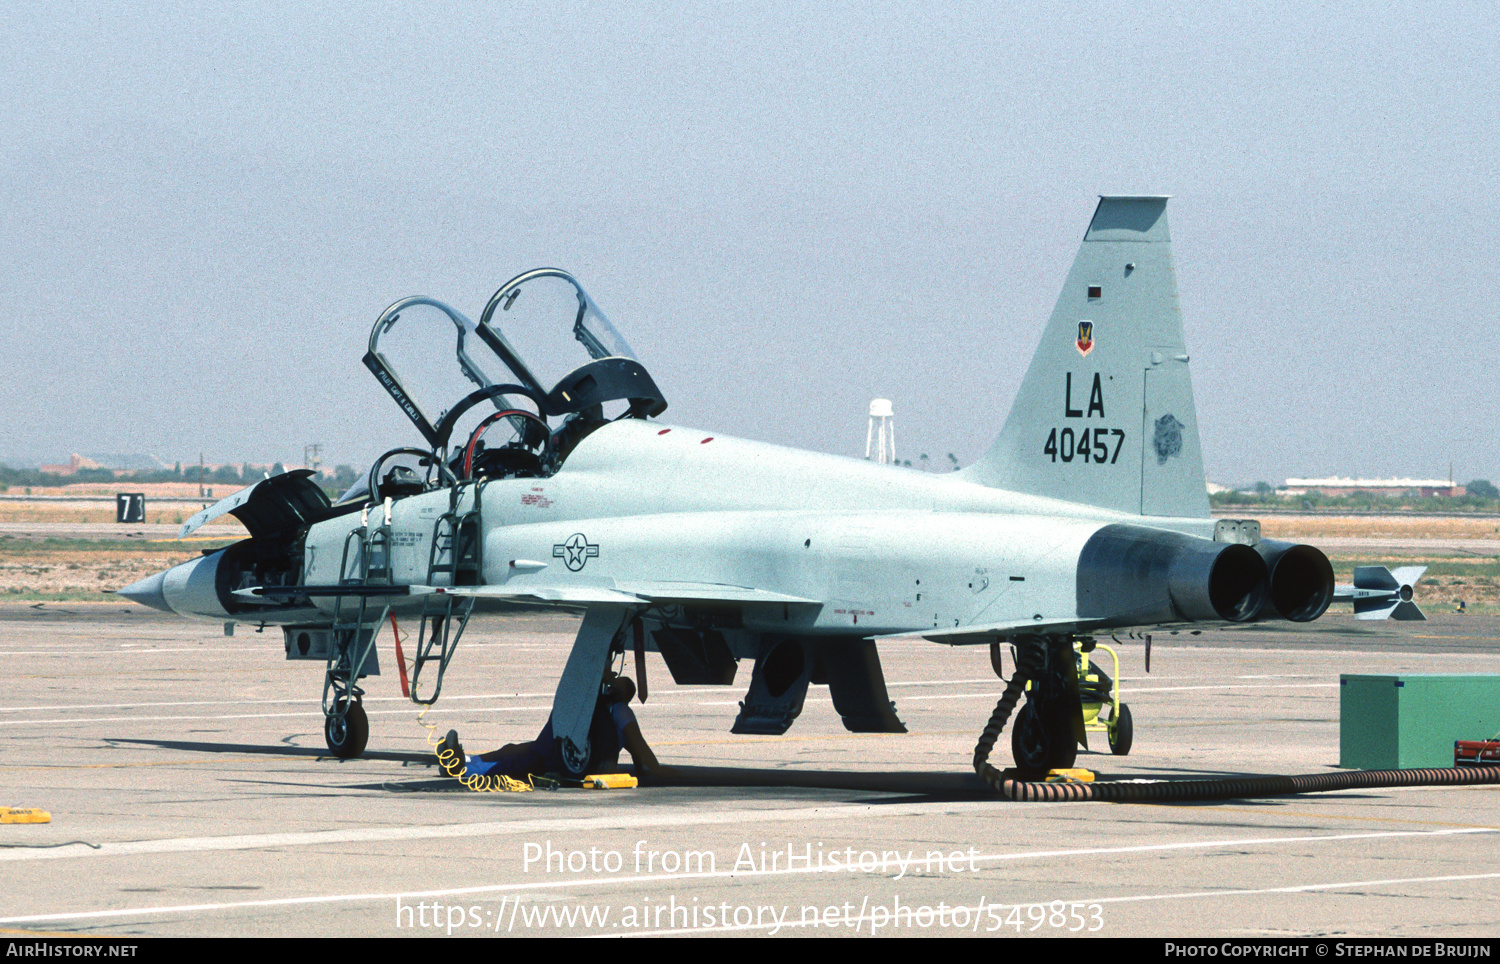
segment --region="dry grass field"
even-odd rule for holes
[[[1453,516],[1386,515],[1377,516],[1266,516],[1261,518],[1263,534],[1271,538],[1309,540],[1325,538],[1472,539],[1500,539],[1500,519]],[[1255,517],[1251,512],[1246,517]]]
[[[99,538],[47,538],[37,534],[0,534],[0,600],[19,601],[52,600],[106,600],[115,598],[105,593],[198,555],[204,548],[216,548],[245,537],[245,529],[230,515],[210,522],[187,540],[129,538],[130,526],[119,526],[125,537]],[[0,501],[0,523],[114,524],[115,506],[105,503],[14,501]],[[147,500],[146,524],[179,525],[199,509],[202,502]]]
[[[233,537],[179,542],[172,540],[27,540],[0,534],[0,599],[17,601],[36,600],[106,600],[112,598],[105,591],[122,587],[161,570],[196,557],[204,548],[217,548],[234,541]]]
[[[46,502],[0,501],[0,522],[99,523],[115,523],[116,511],[113,503],[73,502]],[[152,524],[168,524],[179,525],[199,510],[203,503],[199,501],[163,501],[148,498],[145,522]],[[210,527],[221,528],[228,534],[244,530],[233,516],[225,516],[210,523]]]

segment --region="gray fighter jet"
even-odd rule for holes
[[[573,277],[552,268],[523,273],[493,295],[477,324],[438,300],[406,298],[377,319],[364,362],[421,433],[425,444],[386,453],[357,487],[333,504],[303,471],[264,480],[193,517],[182,534],[227,511],[242,520],[251,538],[122,589],[121,595],[157,608],[216,621],[283,626],[287,657],[324,660],[328,747],[340,757],[359,755],[368,735],[360,679],[379,671],[373,638],[389,617],[418,625],[412,698],[431,703],[472,614],[542,606],[582,613],[581,626],[555,693],[552,729],[569,767],[582,770],[600,680],[613,659],[659,651],[676,683],[731,685],[741,659],[755,665],[733,732],[783,734],[798,717],[809,683],[825,684],[848,730],[904,732],[883,678],[877,647],[887,638],[916,636],[947,645],[989,645],[998,673],[1008,643],[1016,668],[995,733],[1029,682],[1012,745],[1024,770],[1070,766],[1082,735],[1074,644],[1119,631],[1320,617],[1335,593],[1331,564],[1317,548],[1260,539],[1257,523],[1210,519],[1163,197],[1102,198],[1008,418],[988,453],[963,470],[941,475],[747,441],[656,421],[668,403],[643,365]],[[976,363],[997,364],[1008,345],[976,345]],[[398,342],[420,360],[398,364]],[[433,417],[432,391],[448,409]]]

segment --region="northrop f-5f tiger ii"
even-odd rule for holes
[[[809,683],[824,683],[849,731],[904,732],[877,656],[882,640],[918,636],[947,645],[989,645],[998,672],[1003,645],[1012,648],[1016,670],[991,726],[997,733],[1025,688],[1012,746],[1023,773],[1071,765],[1082,733],[1076,646],[1118,631],[1320,617],[1334,597],[1333,569],[1318,549],[1261,539],[1257,523],[1210,519],[1164,197],[1102,197],[1009,415],[989,451],[965,469],[942,475],[748,441],[658,421],[668,402],[645,366],[574,278],[554,268],[526,272],[499,288],[476,323],[444,303],[419,296],[396,302],[376,320],[363,362],[421,433],[423,444],[385,453],[341,500],[332,503],[302,470],[263,480],[189,519],[183,536],[225,511],[241,519],[250,538],[122,589],[122,595],[160,609],[215,621],[282,625],[288,657],[325,661],[325,737],[334,755],[358,756],[369,737],[360,680],[379,671],[373,638],[390,616],[419,626],[412,662],[412,699],[431,704],[471,616],[547,606],[583,615],[553,701],[552,730],[567,768],[581,774],[589,758],[588,733],[603,677],[616,658],[659,651],[676,683],[732,685],[740,660],[754,661],[734,733],[784,734],[800,713]],[[418,388],[442,375],[456,385],[435,409]]]

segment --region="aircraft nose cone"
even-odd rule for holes
[[[174,612],[167,602],[164,595],[165,570],[117,590],[117,595],[123,596],[135,602],[166,612]]]

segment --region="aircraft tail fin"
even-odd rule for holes
[[[1163,197],[1102,197],[1001,434],[986,454],[962,472],[969,480],[989,486],[1148,516],[1208,518],[1208,506],[1196,418]]]

